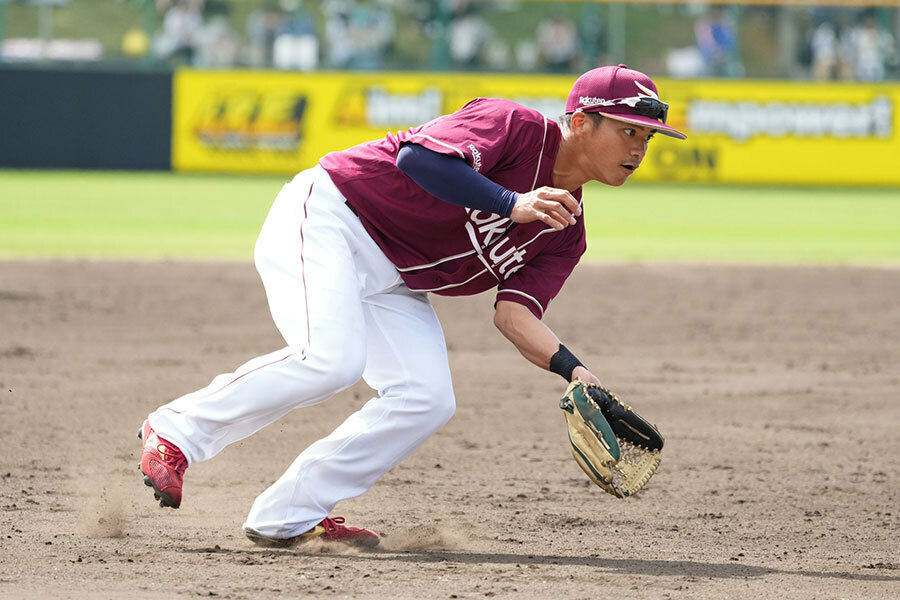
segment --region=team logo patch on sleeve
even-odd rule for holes
[[[482,165],[482,160],[480,151],[475,147],[475,145],[470,143],[467,147],[472,153],[473,157],[473,168],[476,172],[480,172]]]

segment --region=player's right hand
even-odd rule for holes
[[[520,193],[510,215],[510,219],[517,223],[528,223],[536,221],[540,221],[557,230],[562,230],[567,226],[576,224],[575,217],[581,215],[581,208],[577,200],[568,191],[547,186],[542,187],[525,193]]]

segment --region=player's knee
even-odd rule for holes
[[[455,412],[456,408],[455,397],[451,390],[449,394],[442,398],[440,402],[435,405],[435,424],[440,427],[447,423],[451,419]]]
[[[324,376],[336,388],[342,390],[353,385],[361,379],[365,366],[365,356],[360,357],[349,353],[338,357],[338,360],[331,362],[327,367]]]
[[[445,378],[437,378],[424,383],[418,391],[420,395],[427,407],[428,417],[435,429],[439,428],[449,421],[455,412],[456,406],[455,397],[449,376]]]
[[[362,377],[366,362],[365,352],[348,345],[348,348],[340,352],[322,353],[303,351],[298,352],[296,360],[304,364],[306,368],[312,369],[316,379],[320,384],[323,392],[336,393],[353,385]]]

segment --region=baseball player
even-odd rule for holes
[[[568,96],[565,113],[556,123],[535,111],[506,100],[477,98],[456,112],[388,137],[324,156],[315,167],[299,173],[277,196],[256,243],[255,259],[274,321],[288,346],[213,379],[207,387],[174,400],[151,413],[141,428],[143,447],[140,469],[162,506],[180,507],[184,473],[190,464],[212,458],[226,446],[251,435],[293,409],[318,404],[362,379],[378,393],[332,433],[303,450],[282,476],[256,498],[242,528],[259,545],[287,546],[313,539],[365,546],[377,545],[379,538],[374,531],[344,525],[344,518],[329,516],[338,502],[362,494],[450,419],[456,407],[443,334],[427,293],[456,296],[496,289],[494,324],[529,362],[566,378],[600,383],[540,319],[586,249],[580,187],[591,179],[619,187],[640,166],[654,133],[685,139],[684,135],[666,124],[668,105],[660,100],[654,82],[644,74],[621,65],[593,69],[577,79]]]

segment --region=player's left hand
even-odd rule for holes
[[[628,406],[622,403],[604,387],[573,379],[560,403],[566,419],[572,453],[576,461],[593,482],[610,494],[620,498],[633,495],[643,488],[659,466],[664,440],[658,429]]]
[[[594,384],[600,386],[601,384],[600,380],[583,366],[577,366],[572,372],[572,381],[579,380],[589,384]]]

